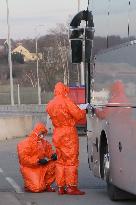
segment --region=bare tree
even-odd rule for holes
[[[36,72],[33,71],[35,70],[27,70],[29,71],[24,70],[22,75],[21,84],[24,86],[28,85],[26,86],[32,86],[33,88],[37,87],[37,79]],[[20,84],[20,79],[18,83]]]
[[[48,39],[48,44],[46,44],[44,48],[42,46],[43,55],[43,59],[41,63],[41,67],[45,75],[45,78],[48,85],[51,89],[52,85],[54,86],[54,82],[55,83],[60,80],[64,82],[66,84],[68,84],[69,80],[69,43],[68,36],[67,31],[68,33],[66,26],[62,24],[60,24],[54,29],[50,30],[50,35],[49,33],[47,37]],[[46,42],[45,38],[44,40],[44,44]],[[43,38],[38,41],[42,40],[43,42]],[[50,45],[49,43],[50,41]]]

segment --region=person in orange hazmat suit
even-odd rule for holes
[[[35,192],[40,192],[44,191],[51,192],[55,192],[55,189],[51,187],[51,185],[55,180],[55,160],[57,159],[57,155],[56,154],[53,150],[51,145],[44,137],[46,136],[47,132],[46,126],[42,123],[37,123],[32,131],[29,136],[20,142],[18,143],[17,148],[18,155],[20,167],[20,170],[24,180],[24,187],[26,191]]]
[[[107,105],[107,107],[105,107],[102,109],[98,109],[98,108],[93,111],[96,115],[97,117],[101,119],[106,119],[104,118],[110,117],[110,116],[112,113],[116,113],[117,109],[116,110],[116,106],[118,107],[121,103],[123,106],[127,106],[129,102],[127,97],[125,93],[125,88],[123,82],[119,80],[117,80],[112,84],[111,89],[111,96]],[[130,108],[126,109],[123,109],[123,112],[125,112],[129,114],[131,110],[130,109]]]
[[[78,163],[79,147],[79,141],[77,131],[75,126],[78,121],[84,118],[86,113],[85,110],[82,110],[75,104],[73,102],[68,96],[69,90],[69,88],[59,81],[55,86],[54,93],[54,98],[48,103],[47,108],[46,110],[50,117],[52,121],[53,127],[54,125],[53,137],[53,141],[54,145],[56,148],[57,157],[56,166],[56,181],[58,188],[58,194],[80,195],[86,194],[77,188],[78,180],[78,167],[79,161]]]

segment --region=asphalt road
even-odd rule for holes
[[[136,204],[136,200],[134,201],[128,201],[112,202],[108,197],[106,191],[106,184],[102,181],[93,177],[89,169],[87,157],[87,144],[86,146],[87,141],[85,136],[80,138],[80,156],[79,179],[79,187],[87,193],[83,196],[66,196],[68,195],[59,196],[55,193],[25,193],[23,189],[23,181],[19,171],[18,165],[18,161],[16,153],[16,144],[22,139],[16,139],[0,142],[0,196],[4,195],[5,193],[9,193],[20,202],[21,205],[77,205],[111,205],[116,203],[118,205],[129,205]],[[51,141],[51,137],[48,137],[48,140]],[[0,205],[2,204],[0,199]],[[10,200],[9,203],[11,205]],[[9,198],[10,199],[11,195]]]

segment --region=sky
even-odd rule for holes
[[[36,31],[38,31],[40,36],[48,33],[49,29],[55,28],[57,24],[61,23],[65,24],[70,21],[73,16],[78,12],[78,0],[8,0],[9,4],[10,16],[11,38],[15,39],[30,38],[34,38],[36,35]],[[128,0],[91,0],[91,9],[93,13],[94,17],[95,29],[95,35],[105,36],[108,34],[112,34],[126,36],[127,34],[127,30],[128,18],[130,23],[130,32],[131,34],[135,33],[136,29],[134,19],[136,19],[136,0],[131,0],[131,6],[129,7]],[[0,0],[0,38],[6,38],[7,36],[6,8],[6,0]],[[80,10],[86,10],[88,5],[88,0],[80,0]],[[108,10],[111,13],[108,17]]]

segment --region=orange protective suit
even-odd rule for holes
[[[44,139],[39,139],[41,138],[37,135],[41,132],[47,133],[47,130],[44,124],[40,123],[37,123],[30,135],[19,143],[18,142],[17,148],[20,166],[20,170],[24,180],[24,187],[28,190],[32,191],[33,192],[41,192],[45,190],[46,190],[46,186],[48,186],[55,181],[55,162],[53,161],[48,162],[48,164],[44,165],[42,165],[38,164],[38,160],[46,157],[51,159],[51,155],[55,152],[52,149],[52,147],[49,142]]]
[[[86,112],[82,110],[76,105],[71,100],[67,95],[69,91],[68,87],[63,84],[63,83],[60,82],[56,84],[54,92],[55,97],[48,103],[46,111],[47,111],[52,121],[54,128],[53,138],[53,142],[56,148],[57,157],[56,166],[56,182],[58,186],[58,187],[62,187],[66,185],[69,186],[77,186],[78,180],[78,165],[79,145],[79,141],[77,131],[75,126],[77,122],[85,117]]]
[[[118,108],[114,107],[114,105],[115,107],[117,102],[117,105],[121,105],[120,104],[125,106],[126,105],[127,107],[128,103],[128,98],[126,97],[124,85],[122,82],[123,81],[118,80],[116,81],[115,81],[111,87],[111,95],[110,99],[108,103],[108,105],[111,105],[111,107],[106,107],[101,110],[100,109],[96,109],[95,112],[98,118],[99,117],[100,119],[104,119],[108,117],[113,113],[116,113],[117,109]],[[129,112],[130,114],[130,109],[123,109],[123,112]],[[113,104],[113,108],[112,106]]]

